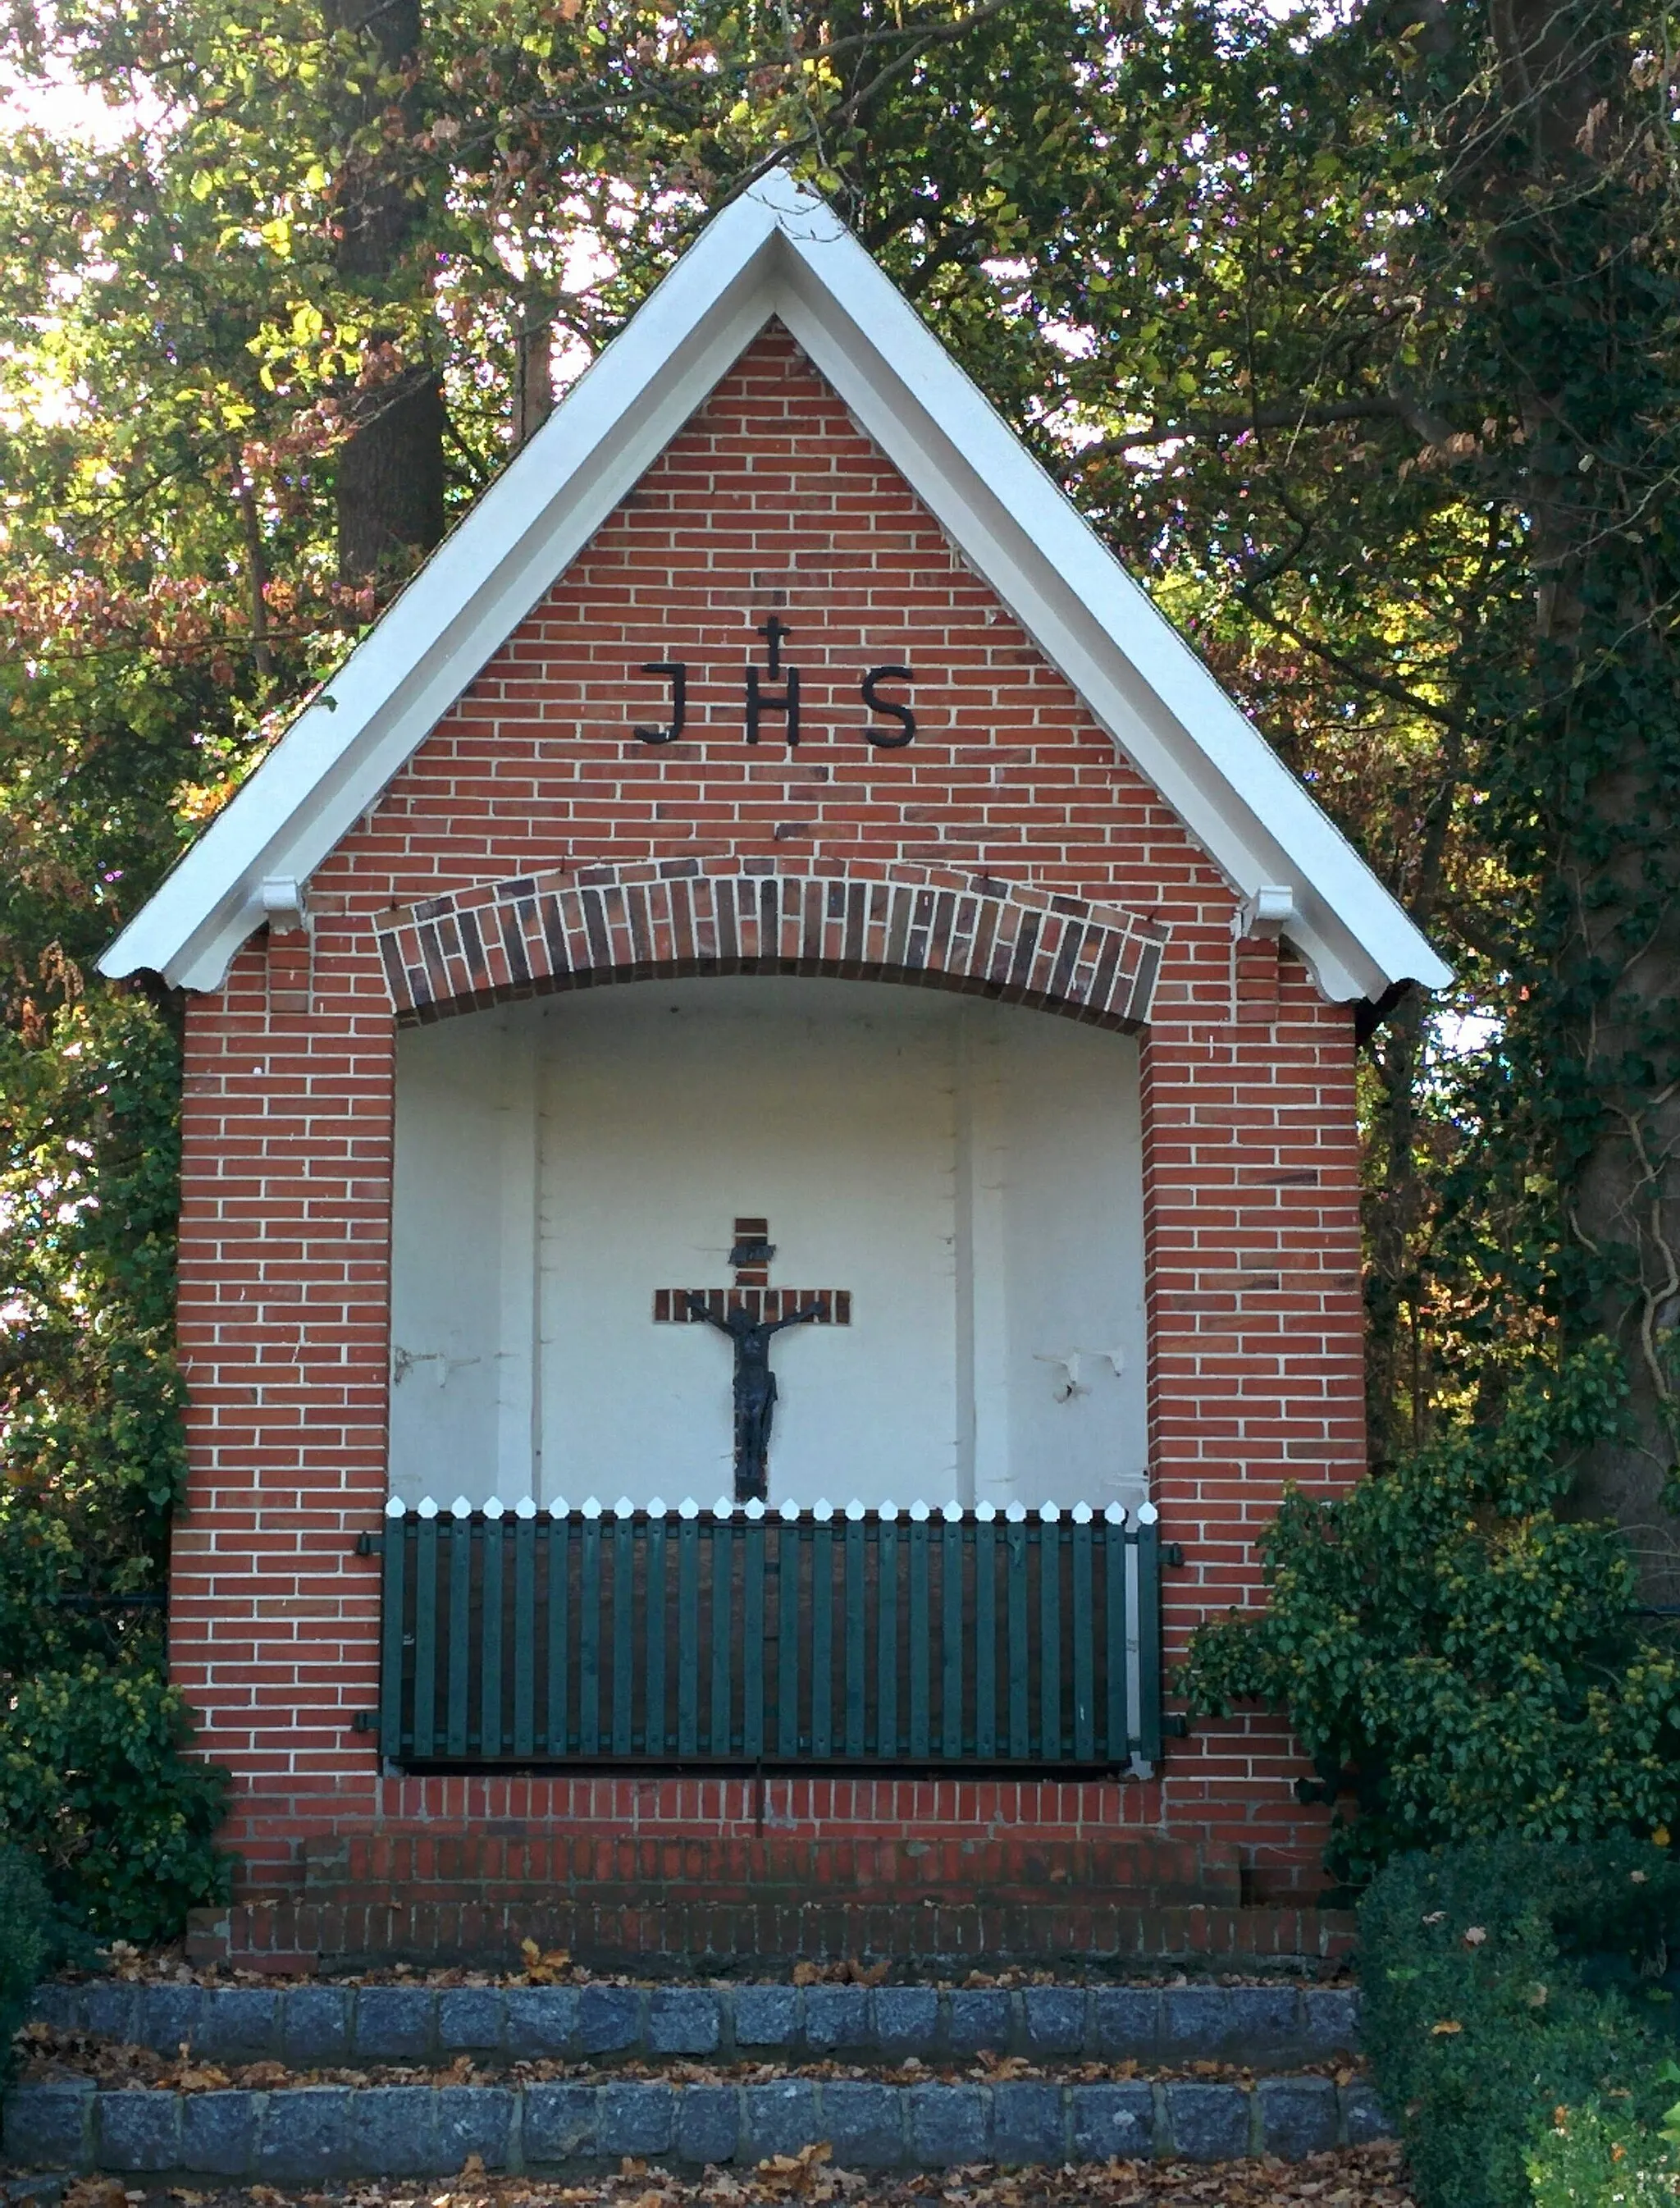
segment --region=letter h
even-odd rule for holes
[[[779,693],[763,689],[759,669],[749,664],[747,672],[746,709],[746,741],[755,746],[759,741],[760,716],[765,711],[782,712],[785,719],[785,741],[790,748],[797,748],[800,741],[799,671],[795,667],[783,670],[783,687]]]

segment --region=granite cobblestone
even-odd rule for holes
[[[195,2054],[225,2062],[278,2059],[299,2067],[447,2060],[460,2053],[505,2055],[509,2059],[715,2055],[771,2048],[801,2055],[940,2060],[991,2049],[1001,2055],[1168,2062],[1215,2057],[1279,2067],[1358,2046],[1359,1996],[1353,1989],[1284,1986],[1033,1986],[1023,1989],[764,1984],[730,1987],[298,1985],[283,1990],[93,1982],[41,1988],[31,2013],[52,2029],[144,2044],[171,2055],[184,2043]]]
[[[1232,2082],[1068,2084],[1029,2079],[961,2084],[784,2079],[747,2085],[685,2085],[619,2077],[592,2083],[455,2086],[311,2087],[187,2094],[144,2087],[102,2091],[81,2085],[21,2085],[5,2097],[0,2153],[19,2167],[212,2175],[294,2183],[353,2175],[453,2175],[475,2152],[489,2169],[538,2169],[597,2157],[671,2156],[686,2163],[754,2161],[826,2140],[843,2165],[936,2167],[986,2159],[1019,2164],[1158,2155],[1213,2163],[1263,2151],[1292,2160],[1339,2143],[1360,2144],[1389,2130],[1369,2085],[1313,2076],[1263,2078],[1253,2090]]]

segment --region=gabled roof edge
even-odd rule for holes
[[[426,564],[99,962],[113,976],[150,967],[189,989],[218,987],[237,949],[262,921],[265,878],[306,878],[349,830],[768,321],[776,313],[939,522],[957,550],[993,588],[1244,899],[1280,887],[1293,897],[1287,933],[1330,999],[1374,998],[1402,980],[1439,989],[1452,975],[1380,882],[837,217],[783,171],[774,172],[721,213]]]

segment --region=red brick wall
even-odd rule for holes
[[[1289,1479],[1333,1487],[1363,1465],[1352,1013],[1323,1003],[1294,961],[1254,945],[1233,964],[1231,894],[1167,808],[1145,787],[782,333],[760,339],[314,879],[314,940],[254,939],[219,993],[193,1000],[189,1015],[181,1323],[192,1401],[190,1501],[177,1532],[171,1633],[176,1674],[201,1716],[202,1747],[237,1773],[231,1828],[254,1892],[296,1883],[306,1837],[426,1825],[445,1832],[487,1812],[455,1782],[381,1779],[375,1748],[351,1719],[375,1703],[376,1564],[351,1552],[383,1505],[393,1023],[371,916],[425,897],[519,874],[674,857],[773,858],[778,867],[895,860],[969,867],[1155,917],[1173,932],[1143,1055],[1154,1476],[1166,1531],[1189,1559],[1169,1580],[1171,1653],[1198,1617],[1255,1590],[1253,1539]],[[780,1816],[913,1833],[949,1818],[1048,1833],[1158,1828],[1234,1842],[1259,1889],[1311,1881],[1317,1821],[1293,1803],[1289,1744],[1269,1722],[1198,1726],[1153,1783],[925,1790],[790,1785]],[[672,1785],[631,1789],[531,1780],[507,1793],[527,1830],[559,1820],[723,1830],[726,1795]],[[805,683],[802,747],[741,742],[741,669],[764,651],[752,628],[779,607]],[[920,732],[909,749],[880,752],[862,741],[859,674],[883,660],[913,665]],[[652,657],[691,663],[688,736],[668,749],[631,741],[627,723],[663,717],[663,688],[636,670]]]

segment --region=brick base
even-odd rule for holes
[[[519,1908],[555,1905],[627,1908],[681,1905],[813,1906],[839,1899],[855,1905],[999,1905],[1039,1899],[1062,1905],[1072,1896],[1119,1896],[1164,1905],[1236,1905],[1242,1898],[1237,1849],[1226,1843],[1140,1834],[1086,1837],[1019,1831],[997,1837],[975,1829],[952,1834],[931,1827],[920,1833],[768,1831],[751,1837],[726,1833],[388,1832],[309,1838],[302,1845],[304,1896],[310,1900],[396,1905],[461,1904]]]
[[[921,1838],[765,1833],[764,1837],[392,1833],[324,1836],[304,1843],[303,1894],[197,1914],[189,1942],[191,1958],[280,1971],[400,1960],[518,1966],[522,1940],[566,1949],[589,1968],[652,1975],[725,1971],[773,1975],[798,1961],[875,1958],[962,1970],[1005,1964],[1107,1968],[1165,1960],[1320,1963],[1348,1950],[1352,1918],[1309,1907],[1242,1907],[1236,1850],[1153,1836]]]
[[[1018,1899],[1005,1902],[395,1902],[365,1899],[247,1905],[191,1912],[188,1958],[286,1975],[405,1963],[519,1968],[522,1940],[566,1950],[589,1969],[653,1977],[728,1974],[775,1977],[799,1962],[885,1958],[947,1974],[1011,1965],[1117,1971],[1157,1963],[1232,1968],[1309,1969],[1352,1953],[1355,1923],[1350,1911],[1282,1907],[1141,1904],[1122,1899]]]

